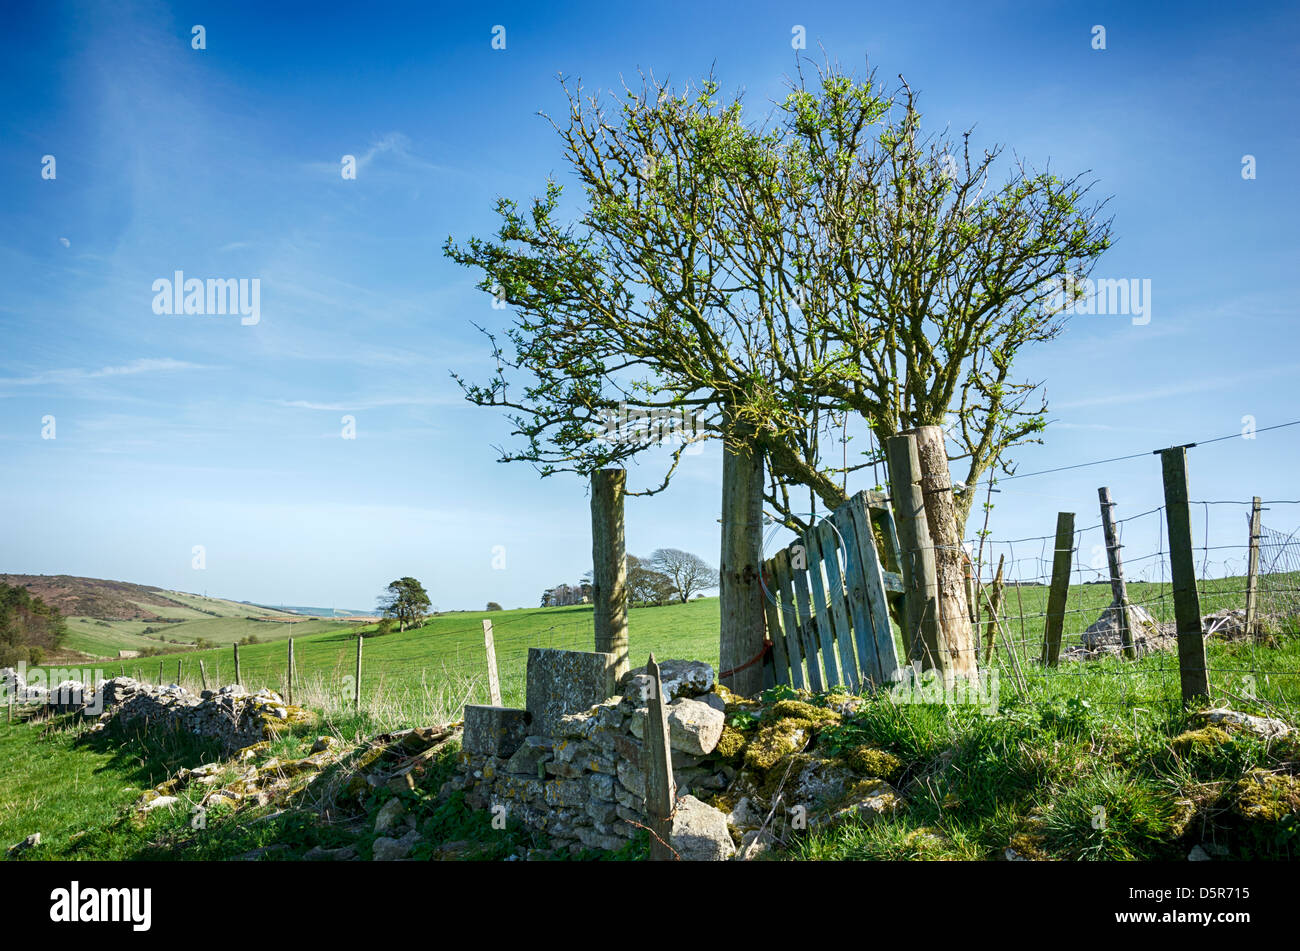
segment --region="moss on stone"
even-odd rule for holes
[[[782,758],[803,748],[812,732],[815,723],[808,719],[793,717],[786,717],[764,725],[749,742],[744,752],[744,761],[746,766],[764,773],[773,768]]]
[[[1184,732],[1171,740],[1171,747],[1178,756],[1184,758],[1198,758],[1212,754],[1224,743],[1231,742],[1232,738],[1226,730],[1216,726],[1208,726],[1203,728]]]
[[[1013,835],[1009,842],[1009,848],[1019,856],[1026,860],[1039,861],[1049,860],[1050,856],[1042,848],[1046,841],[1046,835],[1022,831]]]
[[[851,750],[845,758],[850,768],[862,775],[892,780],[902,771],[903,765],[902,761],[892,754],[874,747],[864,745]]]
[[[838,724],[841,720],[841,716],[836,711],[822,707],[815,706],[804,701],[787,699],[779,701],[773,705],[770,711],[771,718],[776,720],[789,719],[796,719],[810,722],[815,726]]]
[[[742,755],[746,745],[746,737],[741,731],[730,726],[725,726],[713,753],[725,760],[732,760]]]
[[[1233,798],[1233,808],[1241,817],[1250,821],[1269,822],[1281,822],[1300,812],[1300,779],[1291,775],[1277,774],[1261,769],[1252,769],[1244,775],[1238,785]]]

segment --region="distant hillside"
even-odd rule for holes
[[[275,640],[312,633],[323,633],[349,627],[346,621],[330,619],[328,608],[320,616],[126,582],[61,575],[56,576],[0,574],[0,581],[23,589],[59,611],[66,620],[67,635],[61,646],[96,657],[117,657],[120,651],[150,653],[186,650],[199,646]]]
[[[310,616],[327,618],[334,617],[360,616],[377,618],[381,616],[381,612],[371,609],[328,608],[307,606],[291,606],[281,605],[276,608],[252,602],[240,602],[250,606]]]

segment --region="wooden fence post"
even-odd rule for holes
[[[288,640],[287,673],[287,698],[288,704],[292,705],[294,701],[294,646],[293,639],[291,636]]]
[[[624,499],[626,472],[622,468],[599,469],[592,474],[591,494],[592,546],[593,561],[592,594],[594,605],[595,651],[615,654],[615,678],[620,678],[629,669],[627,612],[628,606],[624,521]]]
[[[498,669],[495,651],[493,630],[491,620],[484,618],[482,622],[488,673],[488,680],[490,700],[491,704],[499,707],[503,705],[500,688]]]
[[[362,646],[364,638],[358,633],[355,665],[354,686],[354,709],[359,711],[361,691],[362,661]]]
[[[1247,636],[1259,637],[1259,627],[1257,617],[1257,595],[1259,560],[1259,552],[1261,536],[1261,497],[1253,497],[1249,526],[1249,541],[1248,574],[1245,609],[1245,621]]]
[[[1123,572],[1122,561],[1113,510],[1115,504],[1111,498],[1109,488],[1103,486],[1098,489],[1099,500],[1107,553],[1113,603],[1119,606],[1119,617],[1121,641],[1124,656],[1130,660],[1136,657],[1126,584]]]
[[[1191,535],[1186,457],[1186,447],[1179,446],[1159,451],[1161,456],[1177,635],[1181,692],[1184,701],[1209,694],[1208,671]]]
[[[991,666],[994,660],[995,642],[995,635],[998,628],[998,616],[1001,609],[1004,595],[1004,568],[1005,552],[999,555],[999,561],[992,587],[992,593],[988,601],[989,613],[986,630],[985,664]]]
[[[177,676],[176,681],[179,686],[182,680],[183,664],[183,659],[178,659],[177,664]]]
[[[1074,547],[1074,513],[1060,512],[1057,520],[1052,575],[1047,608],[1041,663],[1054,668],[1058,664],[1065,613],[1068,597],[1072,558]]]
[[[204,661],[200,658],[199,663],[202,688],[205,692],[208,688]]]
[[[237,643],[233,645],[235,674],[234,675],[234,684],[242,686],[241,671],[239,652],[239,646]]]
[[[652,860],[669,860],[677,857],[671,846],[672,816],[675,800],[675,784],[672,771],[666,710],[662,696],[662,685],[659,666],[651,652],[645,669],[652,680],[650,695],[647,699],[647,721],[645,733],[646,753],[646,804],[651,833],[650,856]]]
[[[915,436],[909,433],[887,438],[886,442],[891,494],[899,540],[904,588],[904,610],[903,641],[908,661],[920,661],[924,669],[943,668],[946,653],[941,649],[943,633],[939,625],[937,599],[938,586],[934,550],[931,544]]]
[[[164,661],[160,660],[159,667],[158,685],[162,686],[164,679]]]

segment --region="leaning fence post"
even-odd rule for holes
[[[624,519],[625,470],[617,468],[600,469],[592,473],[591,492],[592,551],[593,557],[592,590],[595,642],[595,651],[615,654],[615,678],[620,678],[629,669],[628,650],[628,603]]]
[[[488,681],[491,705],[499,707],[503,705],[501,695],[493,632],[491,621],[485,618],[482,623],[488,672]]]
[[[1041,663],[1051,667],[1058,666],[1065,612],[1068,596],[1072,557],[1074,549],[1074,513],[1060,512],[1057,520],[1052,575],[1047,608]]]
[[[1261,497],[1253,497],[1249,526],[1249,553],[1245,611],[1245,624],[1247,636],[1259,637],[1257,614],[1257,592],[1260,542],[1261,538]]]
[[[293,639],[291,636],[288,640],[287,673],[287,701],[291,706],[294,701],[294,646]]]
[[[1001,609],[1004,596],[1004,568],[1005,552],[999,555],[997,571],[992,586],[992,594],[988,601],[989,614],[986,631],[985,665],[991,666],[994,660],[995,646],[995,634],[997,630],[999,613]]]
[[[206,672],[204,661],[200,658],[199,664],[201,679],[201,686],[204,691],[208,690]]]
[[[1109,571],[1114,605],[1118,606],[1121,641],[1124,656],[1129,659],[1134,659],[1136,655],[1125,579],[1123,573],[1122,561],[1113,509],[1115,504],[1111,498],[1109,488],[1103,486],[1098,489],[1101,514],[1107,552]]]
[[[1159,451],[1161,458],[1177,633],[1181,694],[1184,701],[1209,694],[1208,671],[1191,535],[1186,464],[1186,447],[1179,446]]]
[[[359,711],[361,690],[362,662],[362,646],[364,638],[358,631],[357,638],[354,684],[354,709]]]
[[[651,834],[650,855],[651,860],[669,860],[677,857],[671,846],[672,816],[675,799],[675,784],[672,771],[666,710],[662,697],[662,685],[659,666],[651,652],[646,667],[647,674],[650,678],[645,736],[646,746],[646,804]]]
[[[234,675],[234,684],[242,686],[241,671],[239,652],[239,645],[237,643],[233,645],[235,674]]]
[[[937,596],[938,585],[934,551],[931,543],[921,482],[920,464],[914,434],[890,436],[886,442],[891,497],[899,540],[904,588],[904,613],[903,636],[908,661],[920,661],[925,669],[944,669],[945,656],[940,647],[943,634],[938,621]]]

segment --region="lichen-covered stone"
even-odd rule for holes
[[[522,745],[532,718],[526,710],[521,709],[467,704],[464,709],[464,731],[462,741],[462,749],[470,753],[509,759]]]
[[[735,845],[728,830],[726,816],[719,810],[690,795],[679,797],[675,805],[669,842],[671,846],[681,859],[687,861],[726,861],[735,854]]]
[[[611,653],[571,651],[548,648],[529,648],[527,667],[526,706],[533,719],[530,727],[535,735],[557,736],[563,717],[583,712],[613,696],[615,692],[615,655]]]
[[[694,698],[711,692],[715,685],[715,675],[712,666],[704,662],[687,660],[668,659],[659,663],[660,678],[665,702],[670,702],[680,697]],[[624,685],[634,682],[640,683],[638,678],[646,675],[646,668],[642,666],[628,671],[619,682]],[[641,704],[649,699],[648,694],[638,692],[635,699]]]

